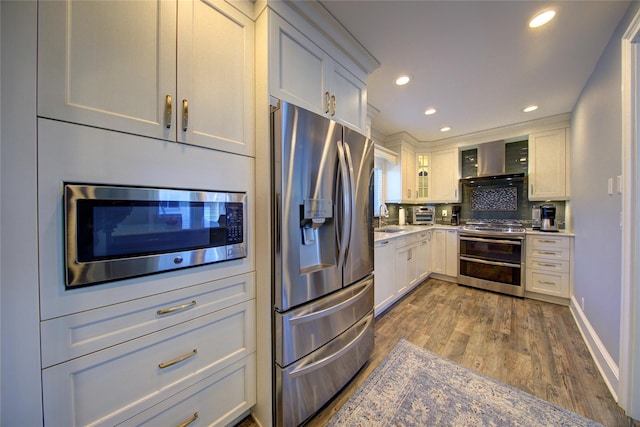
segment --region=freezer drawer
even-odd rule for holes
[[[299,361],[285,369],[276,366],[276,397],[277,401],[276,420],[276,425],[280,427],[297,426],[312,415],[336,394],[340,389],[344,387],[367,361],[372,353],[374,342],[374,317],[372,309],[367,315],[341,335],[321,348]]]
[[[284,367],[319,348],[346,330],[370,311],[374,304],[374,298],[373,275],[340,291],[334,293],[301,307],[285,313],[276,313],[275,324],[275,361],[279,366]]]

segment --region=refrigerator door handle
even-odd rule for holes
[[[347,245],[346,253],[348,253],[351,245],[351,238],[356,228],[356,220],[354,212],[355,206],[355,202],[357,183],[355,179],[355,173],[353,167],[353,162],[349,145],[345,140],[343,143],[349,176],[350,196],[349,201],[350,205],[349,212],[349,218],[346,220],[349,225],[349,241]]]
[[[350,177],[347,163],[346,162],[344,146],[342,141],[337,141],[338,151],[338,157],[340,165],[340,171],[342,187],[341,196],[343,199],[343,211],[341,217],[341,226],[340,235],[338,241],[338,247],[339,251],[338,258],[338,266],[341,267],[345,264],[346,252],[350,238],[351,226],[346,224],[351,218],[351,201],[352,197],[350,193]]]
[[[289,321],[290,326],[293,326],[312,321],[323,317],[327,317],[328,315],[339,311],[365,296],[372,279],[369,279],[358,285],[353,285],[361,287],[356,294],[343,301],[336,301],[335,305],[325,309],[293,317]]]

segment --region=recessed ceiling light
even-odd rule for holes
[[[447,126],[443,127],[439,130],[442,132],[446,132],[451,130],[451,127],[450,126]]]
[[[529,23],[529,27],[532,28],[537,28],[543,25],[544,25],[553,19],[555,15],[555,11],[551,10],[547,10],[540,13],[535,16]]]
[[[534,111],[538,109],[538,106],[536,105],[532,105],[523,109],[523,112],[527,113],[530,112]]]
[[[395,80],[395,84],[399,86],[402,86],[407,84],[410,82],[411,78],[409,75],[401,75]]]
[[[436,109],[434,108],[429,108],[423,113],[426,115],[431,115],[435,113],[436,113]]]

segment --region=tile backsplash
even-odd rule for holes
[[[460,222],[463,224],[467,222],[476,220],[510,222],[518,222],[531,228],[531,210],[533,206],[545,204],[542,202],[529,202],[527,191],[527,177],[522,181],[509,184],[504,181],[495,181],[481,186],[466,184],[461,184],[462,196],[462,202],[455,204],[435,204],[436,211],[435,215],[436,223],[441,224],[450,224],[453,206],[460,206]],[[411,223],[410,205],[388,204],[390,215],[384,222],[388,224],[398,224],[398,207],[404,206],[407,214],[407,223]],[[556,207],[556,218],[559,228],[563,229],[565,225],[565,202],[560,200],[552,202]],[[447,210],[447,217],[442,216],[443,210]]]

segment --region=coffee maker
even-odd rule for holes
[[[557,223],[555,218],[556,214],[556,209],[554,204],[544,204],[541,208],[541,216],[540,231],[549,232],[558,232]]]
[[[452,226],[456,226],[459,225],[460,207],[461,206],[452,206],[451,224]]]

